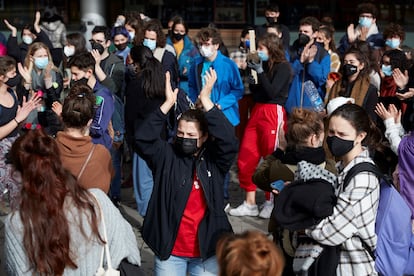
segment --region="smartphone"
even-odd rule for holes
[[[282,180],[279,180],[275,181],[270,184],[271,188],[280,191],[278,192],[282,191],[283,187],[284,189],[284,185],[285,181]]]

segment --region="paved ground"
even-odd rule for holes
[[[142,261],[142,267],[147,275],[153,275],[153,253],[144,242],[139,231],[143,221],[141,216],[136,212],[136,205],[133,196],[133,192],[132,188],[122,188],[122,201],[120,210],[125,217],[132,225],[137,238],[138,244],[140,248]],[[255,217],[234,217],[228,216],[235,232],[239,233],[250,229],[254,229],[266,232],[267,228],[268,220]],[[229,189],[230,195],[230,203],[232,207],[238,206],[244,199],[244,194],[240,189],[236,182],[231,182]],[[5,216],[0,216],[0,258],[1,262],[0,267],[0,276],[6,275],[3,267],[4,263],[4,254],[3,250],[4,238],[4,225],[3,223]],[[264,202],[264,196],[263,192],[258,192],[257,199],[259,205]]]

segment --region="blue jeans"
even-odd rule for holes
[[[121,187],[121,152],[120,148],[117,149],[112,146],[110,153],[111,153],[112,163],[115,173],[115,174],[111,182],[110,190],[110,194],[111,198],[115,198],[120,199]]]
[[[136,153],[134,153],[133,158],[132,172],[133,176],[133,182],[135,199],[137,204],[137,208],[138,212],[141,216],[145,217],[148,205],[152,192],[154,183],[153,178],[152,172],[144,160]]]
[[[203,276],[212,276],[218,275],[218,266],[217,261],[215,256],[211,257],[204,261],[200,258],[179,257],[171,255],[166,261],[162,261],[155,255],[155,276],[181,276],[185,275],[194,276],[198,275]]]

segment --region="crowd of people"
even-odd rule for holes
[[[414,65],[410,48],[404,45],[405,34],[403,26],[391,22],[383,27],[377,25],[378,11],[374,3],[363,2],[356,9],[357,25],[350,24],[338,43],[334,40],[335,27],[332,18],[303,17],[299,22],[298,37],[292,42],[289,28],[277,21],[281,13],[277,5],[269,5],[264,12],[266,23],[259,26],[246,26],[241,32],[239,48],[229,53],[218,28],[211,24],[202,28],[191,38],[184,18],[178,15],[171,17],[166,34],[159,19],[146,17],[136,11],[119,15],[112,26],[94,26],[89,42],[82,33],[68,33],[57,10],[50,7],[35,14],[33,23],[23,26],[19,40],[16,27],[4,18],[4,24],[10,31],[0,63],[0,192],[7,208],[0,211],[7,216],[5,231],[5,266],[9,275],[95,275],[108,244],[111,256],[106,255],[106,263],[116,268],[128,263],[139,269],[141,257],[132,228],[119,211],[124,160],[131,159],[131,176],[138,213],[143,217],[142,238],[155,254],[154,275],[296,275],[298,263],[294,259],[298,235],[305,236],[317,243],[339,249],[338,261],[331,268],[333,275],[377,275],[370,251],[376,248],[375,220],[380,192],[379,178],[372,172],[359,173],[344,185],[348,171],[361,162],[375,163],[384,174],[392,175],[399,192],[410,208],[414,220],[414,198],[411,173],[414,120]],[[294,215],[285,217],[283,222],[296,227],[298,231],[289,230],[281,224],[281,215],[274,207],[283,200],[283,189],[293,181],[324,178],[330,189],[322,185],[289,187],[291,201],[313,202],[322,196],[336,199],[327,205],[322,217],[310,224],[303,220],[295,221],[298,210],[286,203]],[[272,241],[264,234],[253,232],[234,235],[228,216],[258,216],[268,220]],[[238,206],[230,206],[228,187],[234,173],[246,199]],[[265,202],[259,207],[256,202],[257,187],[265,191]],[[313,267],[307,272],[318,274],[320,268]],[[276,189],[272,184],[277,181],[284,183]]]

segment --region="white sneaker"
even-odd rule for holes
[[[259,217],[266,219],[270,218],[274,205],[272,201],[265,201],[262,206],[262,208],[259,214]]]
[[[255,203],[255,205],[251,205],[244,201],[243,204],[242,204],[236,208],[230,210],[229,213],[230,215],[235,216],[258,216],[259,212],[258,207]]]

